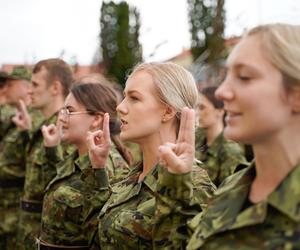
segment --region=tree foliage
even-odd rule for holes
[[[137,9],[129,6],[126,2],[115,3],[112,1],[108,2],[103,2],[101,9],[101,15],[100,22],[101,30],[100,37],[102,57],[106,67],[108,75],[115,77],[122,86],[124,85],[128,71],[136,64],[142,61],[142,47],[139,41],[140,17],[139,13]]]
[[[224,29],[225,15],[224,4],[225,0],[188,0],[189,15],[190,29],[192,41],[191,44],[191,49],[194,60],[195,60],[205,52],[208,56],[205,56],[205,62],[212,63],[219,59],[223,57],[224,45]]]

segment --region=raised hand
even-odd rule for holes
[[[32,121],[30,116],[27,110],[27,108],[23,100],[19,100],[19,104],[18,109],[15,115],[15,116],[12,117],[12,120],[18,128],[19,129],[22,131],[29,130],[32,128]]]
[[[195,150],[195,114],[194,110],[186,107],[182,111],[179,132],[177,141],[175,144],[171,143],[167,143],[159,147],[159,155],[160,159],[159,161],[161,165],[167,168],[170,173],[186,173],[191,171],[193,165]]]
[[[93,132],[88,132],[87,139],[87,143],[89,154],[90,160],[93,168],[104,168],[109,154],[110,148],[110,140],[109,119],[109,114],[105,112],[103,122],[103,126],[102,130],[98,130]]]
[[[56,125],[52,124],[48,125],[49,126],[43,125],[41,129],[44,139],[44,145],[47,147],[54,147],[60,144],[61,138],[61,131],[62,123],[58,120]]]

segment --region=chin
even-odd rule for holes
[[[129,141],[128,138],[128,137],[125,133],[121,132],[120,135],[120,139],[123,141]]]
[[[229,128],[231,127],[226,126],[224,130],[224,137],[227,139],[240,142],[241,141],[243,136],[235,129]]]

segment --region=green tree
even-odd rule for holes
[[[188,0],[189,19],[190,25],[191,39],[192,37],[191,45],[191,49],[194,60],[195,60],[205,52],[208,55],[204,57],[205,62],[210,64],[215,62],[219,59],[224,57],[224,29],[225,15],[224,4],[225,0]]]
[[[142,61],[142,47],[139,41],[140,17],[137,9],[129,6],[126,2],[115,3],[111,1],[109,2],[103,2],[101,9],[101,13],[100,24],[101,28],[100,39],[103,62],[105,63],[108,75],[116,78],[120,84],[124,87],[127,73],[133,66]]]

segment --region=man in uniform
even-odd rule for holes
[[[16,127],[12,120],[13,112],[20,110],[20,101],[29,106],[30,100],[29,95],[31,71],[22,66],[14,68],[11,74],[2,74],[1,77],[2,82],[1,91],[1,104],[6,104],[5,107],[1,106],[1,131],[2,135],[0,145],[1,143],[0,160],[0,249],[15,249],[19,202],[23,189],[25,173],[25,148],[28,141],[28,137],[20,131]]]
[[[43,137],[40,128],[44,125],[48,125],[56,122],[59,110],[63,107],[64,100],[68,93],[73,80],[71,68],[62,60],[54,58],[40,61],[34,66],[31,80],[32,86],[30,93],[32,103],[32,107],[39,109],[44,116],[44,120],[39,129],[33,130],[29,133],[30,139],[30,143],[27,147],[26,152],[27,156],[26,161],[26,171],[24,187],[24,191],[21,200],[21,205],[20,218],[18,227],[17,244],[17,249],[35,249],[35,239],[38,235],[40,227],[42,205],[44,190],[49,182],[56,174],[56,165],[58,161],[62,159],[62,148],[58,146],[57,150],[47,150],[43,145]],[[23,108],[21,113],[15,121],[19,128],[24,131],[29,131],[32,127],[30,117],[27,112],[26,108]]]

